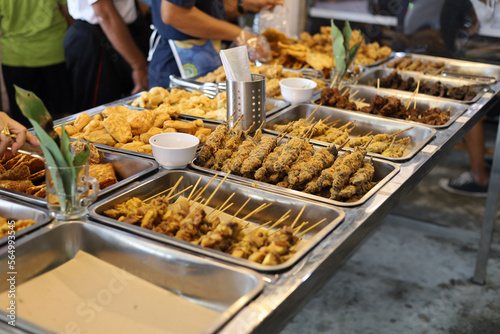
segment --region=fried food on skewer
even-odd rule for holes
[[[195,162],[203,167],[207,162],[221,146],[225,139],[228,134],[228,125],[225,121],[221,125],[217,126],[213,133],[209,137],[206,142],[201,149]]]
[[[333,163],[338,155],[338,151],[335,145],[332,145],[326,148],[320,148],[319,150],[315,151],[311,159],[305,161],[301,161],[299,164],[295,164],[291,169],[288,175],[288,181],[291,186],[303,184],[309,181],[324,169],[330,167]]]
[[[343,164],[336,168],[330,191],[330,198],[336,200],[340,191],[348,184],[350,175],[354,174],[363,164],[364,159],[366,154],[366,148],[360,147],[356,147],[354,151],[347,155],[347,157],[343,160]]]
[[[264,160],[269,154],[273,151],[277,144],[277,140],[270,137],[263,137],[254,150],[251,151],[247,159],[242,163],[240,171],[242,175],[249,175],[254,172],[261,167]]]

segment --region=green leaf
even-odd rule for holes
[[[345,24],[343,28],[344,45],[345,49],[346,50],[350,50],[350,41],[352,34],[352,30],[350,26],[349,22],[346,18]]]
[[[16,91],[15,95],[16,97],[16,101],[20,109],[24,116],[28,118],[33,125],[33,121],[34,122],[40,125],[43,130],[59,145],[59,137],[54,129],[52,117],[41,100],[32,92],[23,89],[15,85],[14,86]]]
[[[87,143],[84,148],[85,149],[81,150],[77,155],[76,154],[73,160],[73,165],[76,166],[80,166],[86,164],[87,161],[90,154],[90,149],[88,143]]]
[[[349,68],[354,60],[355,58],[356,53],[357,53],[359,48],[361,45],[362,44],[358,41],[348,52],[348,60],[346,66],[346,68]]]
[[[341,81],[344,76],[346,71],[346,53],[344,45],[344,38],[341,32],[335,25],[332,18],[331,22],[332,34],[332,40],[333,52],[335,60],[335,68],[339,75]]]
[[[71,140],[66,130],[65,129],[65,124],[63,123],[61,127],[62,131],[61,138],[60,150],[68,166],[73,167],[73,155],[71,151],[70,144]]]
[[[56,167],[69,167],[60,150],[58,146],[54,140],[46,133],[38,123],[32,122],[33,125],[41,146],[45,148],[49,153],[52,157]],[[45,149],[44,154],[45,156]]]

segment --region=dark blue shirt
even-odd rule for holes
[[[174,74],[179,75],[179,71],[170,47],[167,39],[180,40],[194,39],[194,37],[183,33],[171,26],[163,23],[161,16],[161,1],[168,1],[173,4],[183,7],[188,8],[196,7],[209,15],[218,19],[225,20],[226,16],[223,0],[152,0],[152,13],[153,23],[157,29],[160,36],[160,40],[149,65],[149,87],[160,86],[167,88],[169,84],[169,75]]]

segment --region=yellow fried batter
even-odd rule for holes
[[[144,110],[135,110],[130,113],[127,118],[127,121],[130,126],[133,135],[139,135],[147,131],[153,126],[155,117],[155,111],[146,109]]]
[[[117,142],[122,143],[126,143],[132,139],[132,132],[131,127],[127,121],[127,118],[123,114],[115,113],[108,116],[103,122],[104,127],[108,132]]]

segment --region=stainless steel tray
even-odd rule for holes
[[[411,121],[398,119],[398,120],[405,122],[408,124],[412,124],[430,127],[438,129],[441,128],[445,128],[451,125],[457,118],[463,114],[468,107],[464,104],[455,102],[445,101],[436,97],[424,96],[418,94],[416,99],[417,103],[417,109],[422,110],[426,110],[433,107],[437,107],[444,111],[449,110],[450,114],[450,118],[448,122],[442,125],[432,125]],[[414,103],[414,97],[413,93],[390,89],[379,89],[362,85],[357,86],[352,86],[352,91],[351,95],[358,90],[358,92],[355,96],[354,100],[364,99],[365,103],[369,104],[370,100],[378,94],[385,97],[396,97],[402,100],[403,103],[411,98],[412,102],[411,106],[413,107]],[[388,119],[397,119],[387,116],[382,116],[369,114],[373,116]],[[319,103],[319,99],[315,99],[313,103]],[[364,113],[362,112],[349,111],[355,113]],[[325,106],[331,108],[333,107]]]
[[[266,116],[269,116],[274,114],[289,106],[291,104],[282,99],[266,97]],[[195,120],[196,119],[203,119],[204,122],[208,121],[221,124],[223,122],[212,120],[205,120],[205,119],[201,117],[191,116],[183,114],[182,114],[178,117],[181,119]]]
[[[142,159],[132,155],[101,149],[98,151],[102,153],[101,162],[104,163],[110,163],[113,165],[118,182],[111,186],[99,191],[98,198],[101,198],[121,187],[134,181],[158,169],[158,164],[155,160],[149,159]],[[4,188],[0,188],[0,194],[19,199],[37,205],[46,206],[46,199]],[[41,156],[43,156],[41,149],[36,147],[30,147],[24,146],[22,151],[29,154],[35,154]]]
[[[349,137],[363,136],[370,132],[373,134],[379,134],[384,133],[389,134],[408,129],[410,127],[406,122],[397,120],[383,118],[368,114],[362,113],[355,113],[341,109],[321,106],[318,110],[315,111],[313,116],[316,121],[328,118],[328,122],[339,120],[338,127],[352,121],[357,125],[351,132]],[[411,141],[402,157],[388,157],[377,153],[367,152],[368,155],[393,161],[403,161],[411,158],[427,144],[432,139],[437,130],[421,125],[412,125],[410,130],[404,132],[397,138],[410,137]],[[309,117],[317,106],[309,104],[302,104],[287,108],[271,117],[266,120],[265,132],[277,135],[281,132],[273,130],[274,125],[283,125],[300,119]],[[311,143],[318,145],[327,146],[332,144],[319,140],[311,139]],[[344,148],[347,150],[354,150],[351,148]]]
[[[151,155],[147,154],[115,147],[97,143],[94,144],[97,148],[111,151],[123,154],[132,155],[144,158],[151,159],[155,158]],[[72,125],[80,114],[81,113],[62,118],[54,121],[54,126],[60,126],[63,122],[67,125]],[[211,129],[213,131],[221,122],[203,119],[204,127]],[[98,107],[85,111],[92,117],[98,115],[102,115],[101,111],[105,109],[104,107]],[[193,117],[189,118],[183,115],[177,120],[186,121],[191,121],[197,118]],[[117,105],[123,105],[123,102],[121,102]],[[144,108],[136,108],[134,109],[140,110]],[[135,107],[127,106],[131,109]],[[123,99],[122,101],[128,99]],[[202,145],[200,143],[200,148]],[[107,105],[108,108],[110,105]]]
[[[73,258],[78,251],[83,251],[145,280],[160,288],[176,294],[184,299],[219,313],[202,333],[212,333],[217,331],[233,316],[261,292],[264,286],[262,277],[247,269],[231,266],[208,259],[199,257],[167,247],[163,244],[149,240],[88,221],[84,222],[76,221],[64,223],[55,222],[35,232],[16,243],[16,284],[18,285],[51,270]],[[16,318],[16,328],[35,333],[47,332],[47,330],[25,320]],[[7,246],[0,248],[1,270],[5,273],[9,272]],[[1,280],[0,291],[4,292],[9,289],[9,281]],[[88,318],[79,316],[75,316],[75,322],[84,321]],[[196,314],[190,314],[191,318],[196,322]],[[2,319],[8,319],[2,309]],[[165,331],[169,331],[169,324],[165,323]],[[108,304],[101,303],[102,308]],[[142,308],[148,305],[137,305]],[[139,322],[144,319],[135,319]]]
[[[420,79],[421,87],[424,82],[427,87],[438,82],[448,87],[459,87],[469,85],[468,81],[457,77],[436,76],[413,71],[405,71],[399,70],[397,71],[403,80],[414,78],[415,82]],[[381,79],[390,75],[395,70],[387,68],[378,68],[367,71],[357,78],[357,83],[374,87],[377,87],[377,79]],[[481,98],[488,86],[486,85],[476,85],[473,89],[475,93],[474,97],[469,100],[459,100],[446,97],[439,97],[444,101],[473,104]],[[427,95],[432,96],[434,95],[424,94],[420,92],[419,90],[419,95]]]
[[[286,196],[274,192],[264,193],[259,186],[253,186],[249,183],[243,184],[234,182],[228,179],[224,182],[210,202],[210,207],[220,206],[232,193],[236,194],[231,199],[232,206],[224,212],[233,216],[248,199],[252,199],[236,217],[242,218],[263,203],[272,203],[271,207],[252,216],[248,221],[257,225],[262,225],[269,221],[275,221],[291,209],[291,218],[283,224],[290,225],[305,204],[306,208],[301,216],[299,221],[307,221],[313,224],[326,217],[327,220],[306,233],[296,253],[285,262],[277,265],[266,265],[235,257],[229,254],[195,245],[185,241],[113,219],[104,215],[104,211],[133,197],[144,199],[149,198],[173,186],[179,178],[183,178],[177,189],[179,191],[195,184],[201,178],[199,185],[200,189],[210,182],[212,175],[189,170],[175,170],[160,172],[136,186],[127,189],[114,196],[93,205],[89,208],[90,216],[94,219],[139,235],[173,245],[180,248],[250,268],[262,272],[274,272],[286,270],[293,265],[341,222],[345,215],[342,210],[315,202]],[[209,185],[205,193],[207,197],[218,187],[223,178],[219,177]]]
[[[373,158],[372,161],[375,169],[375,173],[373,177],[373,181],[378,183],[357,201],[347,202],[332,200],[326,197],[306,193],[301,191],[280,187],[276,185],[258,181],[240,176],[230,174],[227,178],[254,188],[295,197],[301,199],[324,203],[332,206],[347,207],[351,207],[358,206],[364,203],[391,179],[395,175],[399,172],[399,165],[390,161]],[[214,174],[219,173],[219,175],[223,176],[227,173],[219,172],[214,170],[199,166],[194,163],[195,159],[190,164],[191,168],[202,172]],[[341,152],[338,154],[342,154],[346,152]]]
[[[387,66],[393,61],[399,58],[405,57],[414,60],[419,60],[423,62],[429,61],[434,62],[444,62],[444,72],[441,74],[444,76],[461,77],[465,80],[469,80],[469,79],[492,83],[498,81],[500,77],[500,66],[490,64],[447,58],[424,55],[400,52],[395,54],[395,58],[390,61],[382,65]]]
[[[37,221],[37,223],[14,233],[16,244],[19,238],[48,223],[52,220],[52,218],[47,210],[27,203],[15,200],[11,198],[2,196],[0,194],[0,215],[8,220],[12,219],[16,221],[19,220],[26,220],[28,219]],[[8,242],[8,237],[6,236],[0,239],[0,246]]]

